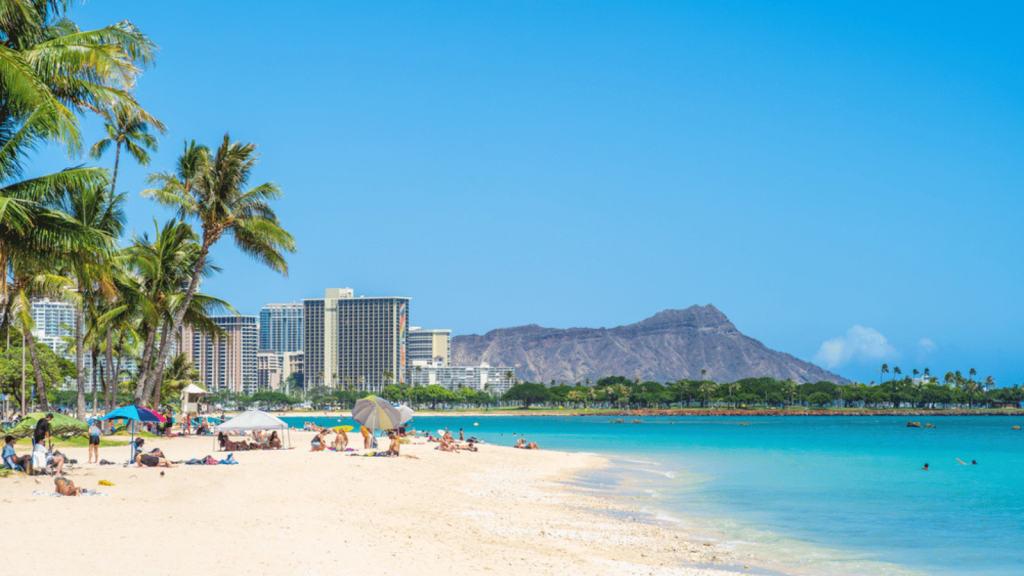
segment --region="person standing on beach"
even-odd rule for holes
[[[90,424],[89,431],[88,454],[87,463],[99,463],[98,452],[102,431],[98,424],[99,420],[95,420]]]
[[[464,435],[463,430],[461,427],[459,431],[460,441],[464,441]]]
[[[50,432],[51,428],[50,423],[54,417],[52,413],[48,413],[45,417],[37,422],[33,435],[33,451],[36,444],[41,444],[45,447],[50,441]]]
[[[360,432],[364,440],[364,449],[370,449],[371,445],[371,440],[372,434],[369,429],[364,426],[360,426]]]

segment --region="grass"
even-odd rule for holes
[[[57,448],[73,448],[88,447],[88,436],[74,436],[66,439],[60,438],[53,439],[53,446]],[[125,446],[129,444],[129,440],[115,440],[101,439],[101,447],[108,447]],[[25,437],[16,441],[15,446],[18,448],[23,448],[30,451],[32,447],[32,441],[31,437]]]

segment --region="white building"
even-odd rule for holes
[[[437,384],[452,390],[457,390],[461,388],[469,388],[480,391],[485,390],[489,392],[503,394],[513,385],[515,380],[514,369],[510,367],[492,367],[485,363],[478,366],[447,366],[437,362],[416,361],[410,370],[410,378],[413,386],[425,386]]]
[[[71,351],[74,345],[77,322],[77,310],[71,303],[48,298],[33,298],[31,302],[31,313],[34,326],[32,330],[32,334],[37,343],[45,344],[58,355],[74,363],[77,357]],[[120,382],[131,380],[136,371],[136,363],[134,358],[125,355],[120,362],[121,369]],[[92,392],[92,356],[87,350],[84,356],[84,368],[86,376],[86,391]],[[99,358],[101,367],[105,365],[105,355]],[[102,386],[97,374],[97,388]],[[114,363],[116,368],[118,361],[115,355]]]
[[[410,327],[408,338],[408,362],[411,367],[417,362],[428,362],[446,366],[450,365],[450,347],[451,329],[425,329],[418,327]]]

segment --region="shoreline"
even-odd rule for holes
[[[749,410],[732,409],[712,410],[702,409],[662,410],[630,410],[594,412],[562,410],[548,410],[440,411],[416,410],[416,416],[444,417],[511,417],[534,416],[600,417],[687,416],[709,416],[716,417],[727,416],[766,417],[781,416],[790,417],[813,416],[870,417],[886,416],[929,417],[974,416],[992,416],[996,417],[1011,416],[1024,417],[1024,410],[927,410],[900,411],[894,410],[865,411],[861,410]],[[295,418],[310,417],[323,417],[350,418],[351,411],[332,412],[328,411],[270,411],[274,416]],[[238,412],[228,412],[230,416]]]
[[[387,574],[424,575],[487,572],[512,575],[561,573],[604,574],[655,574],[667,576],[727,576],[757,559],[687,537],[686,531],[635,520],[636,509],[577,484],[576,477],[600,472],[613,464],[607,457],[552,451],[524,451],[484,443],[478,453],[445,454],[422,442],[403,446],[403,452],[420,458],[355,458],[331,452],[308,452],[310,433],[292,431],[293,450],[235,452],[236,466],[185,466],[163,469],[78,464],[67,476],[79,486],[106,492],[108,496],[69,498],[32,495],[35,490],[53,491],[52,477],[13,475],[0,480],[6,523],[22,527],[10,536],[10,549],[28,551],[44,547],[76,561],[70,573],[87,573],[100,564],[108,574],[134,574],[158,553],[173,552],[173,570],[251,574],[363,574],[383,561],[393,564]],[[210,437],[158,438],[146,443],[163,449],[172,460],[228,455],[212,451]],[[38,568],[38,559],[28,553],[10,556],[7,565],[14,573]],[[101,459],[127,459],[128,446],[100,447]],[[53,538],[53,522],[67,522],[77,527],[66,537]],[[84,463],[86,448],[65,448],[62,452]],[[113,487],[97,487],[98,480],[111,480]],[[123,561],[110,565],[109,556],[117,554]]]

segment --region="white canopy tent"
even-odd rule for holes
[[[219,425],[214,428],[214,432],[223,432],[227,433],[238,432],[248,432],[254,430],[283,430],[288,431],[288,445],[290,449],[290,428],[288,424],[276,417],[256,409],[249,409],[244,412],[235,416]]]

